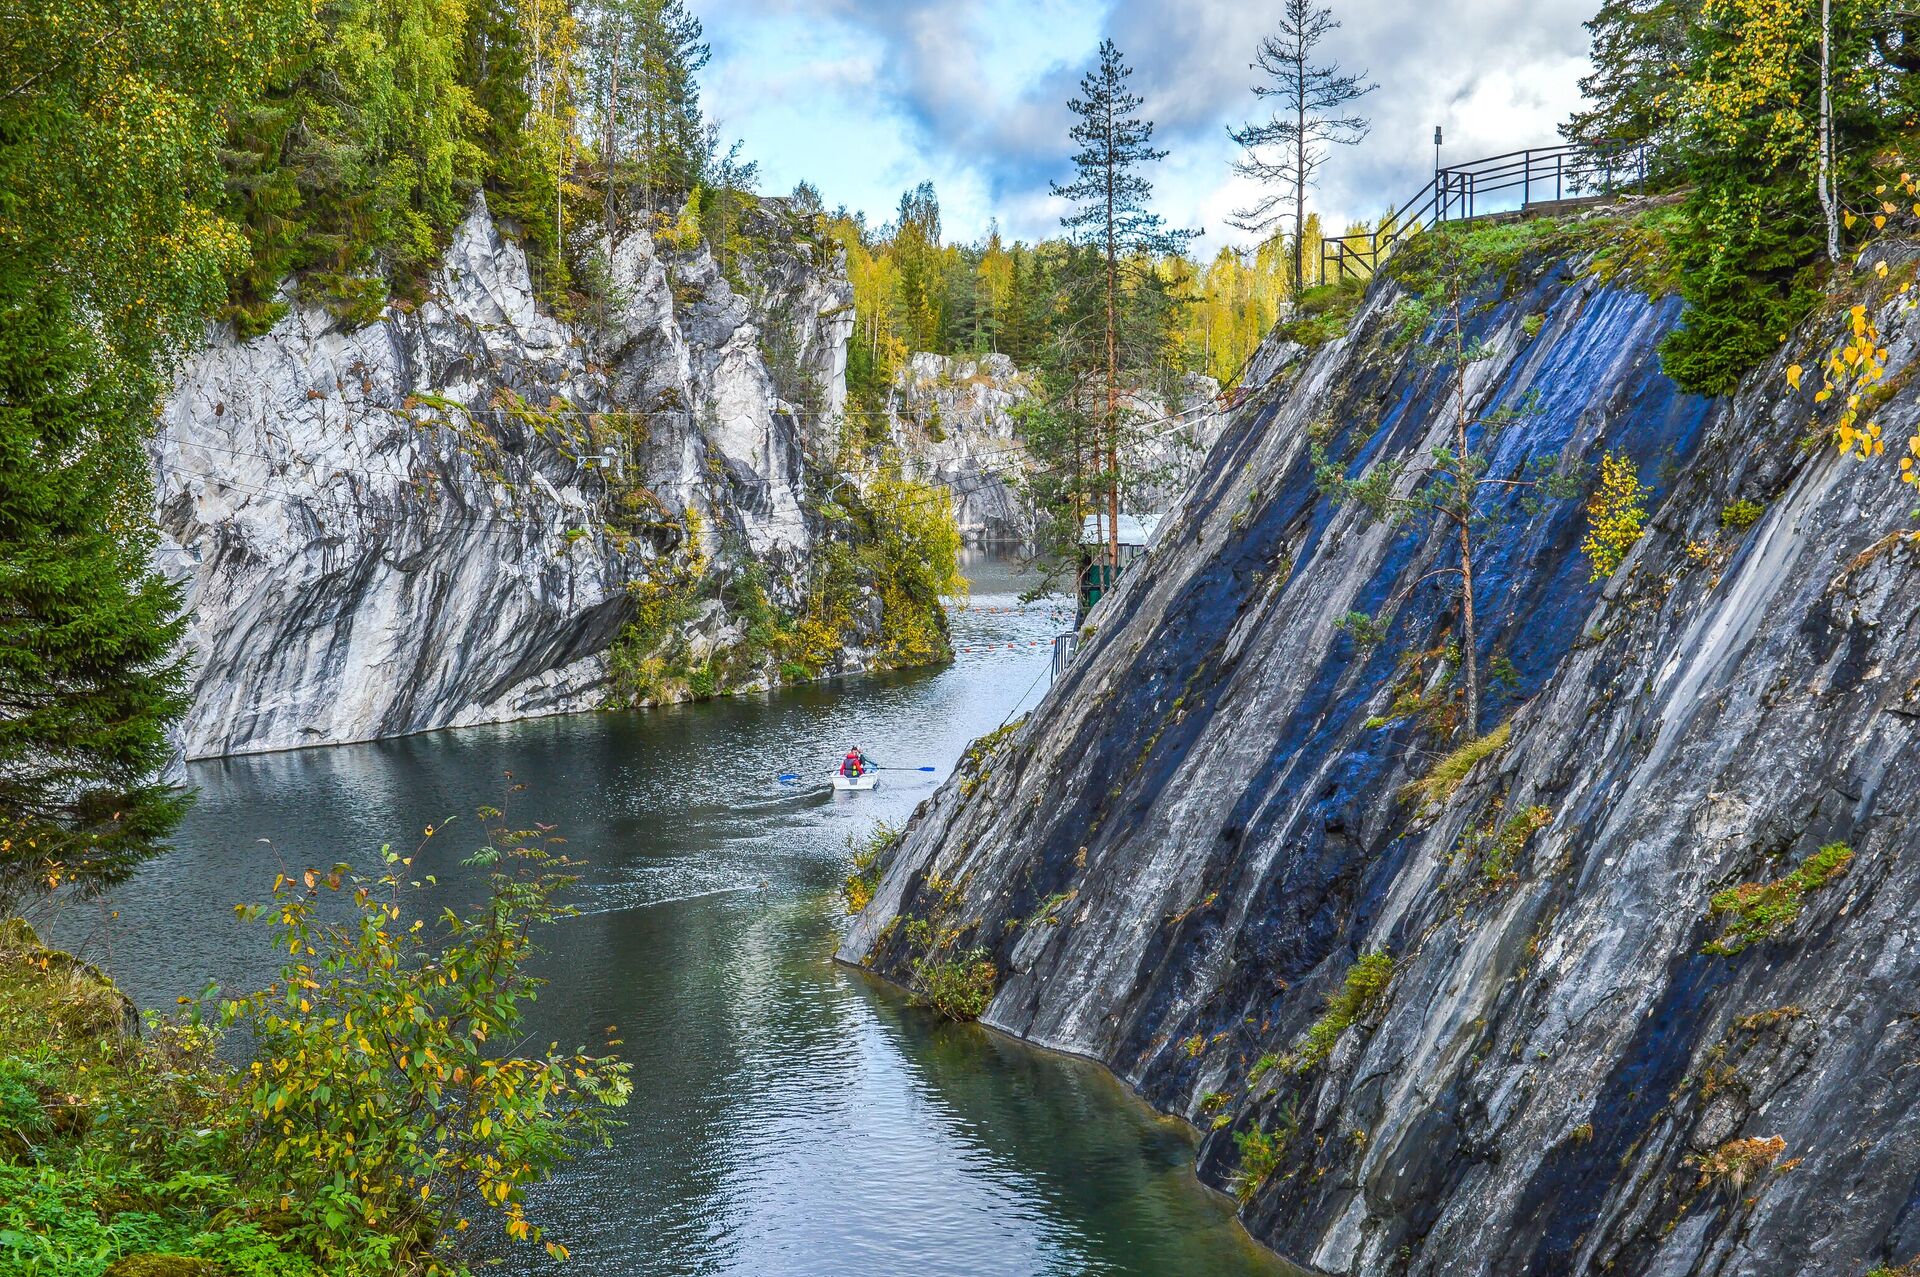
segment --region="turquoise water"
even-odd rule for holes
[[[771,1277],[993,1277],[1031,1274],[1248,1275],[1280,1271],[1239,1229],[1226,1202],[1193,1179],[1191,1135],[1148,1111],[1099,1067],[1035,1050],[980,1028],[941,1023],[894,991],[832,962],[848,844],[882,819],[900,824],[949,770],[966,744],[1042,694],[1057,617],[1050,604],[1020,605],[1020,580],[999,563],[980,561],[971,607],[954,615],[958,660],[950,668],[632,714],[582,716],[192,766],[200,798],[176,851],[120,893],[110,926],[77,914],[64,922],[142,1003],[162,1007],[216,979],[235,989],[262,983],[276,963],[261,934],[235,923],[232,904],[265,896],[277,869],[361,858],[384,842],[410,847],[426,824],[461,817],[428,847],[428,866],[457,881],[475,805],[511,799],[512,816],[556,825],[590,867],[579,901],[584,911],[551,934],[537,1035],[591,1044],[617,1023],[637,1089],[613,1148],[586,1155],[537,1196],[534,1214],[572,1249],[577,1274],[747,1274]],[[884,765],[937,765],[937,775],[888,772],[876,793],[834,795],[823,783],[837,756],[856,743]],[[546,1272],[546,1260],[516,1255],[507,1271]]]

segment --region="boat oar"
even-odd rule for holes
[[[875,765],[870,765],[870,769],[880,771],[911,772],[933,773],[938,770],[936,766],[905,767],[895,767]]]

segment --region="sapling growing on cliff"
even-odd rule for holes
[[[1419,350],[1421,359],[1453,374],[1450,438],[1431,447],[1423,463],[1411,469],[1401,460],[1381,460],[1355,478],[1316,441],[1310,449],[1318,486],[1338,503],[1356,501],[1373,519],[1410,526],[1455,543],[1455,559],[1428,570],[1397,592],[1376,616],[1352,613],[1343,624],[1363,646],[1381,641],[1391,626],[1394,609],[1417,587],[1434,578],[1454,578],[1460,630],[1459,659],[1464,699],[1463,725],[1470,740],[1479,733],[1482,680],[1479,654],[1480,626],[1474,591],[1476,567],[1490,540],[1510,524],[1511,514],[1535,515],[1549,502],[1578,496],[1582,474],[1552,454],[1529,458],[1516,469],[1497,475],[1491,472],[1491,449],[1500,434],[1537,414],[1537,395],[1495,407],[1475,407],[1469,383],[1469,368],[1497,357],[1499,350],[1467,332],[1471,260],[1459,236],[1442,232],[1426,237],[1435,270],[1431,312],[1440,316],[1439,333]],[[1510,503],[1497,498],[1515,493],[1520,500]]]

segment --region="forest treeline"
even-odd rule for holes
[[[849,275],[856,293],[857,327],[849,362],[849,391],[861,403],[881,402],[904,361],[917,351],[964,357],[1003,352],[1024,368],[1041,361],[1048,331],[1065,306],[1074,281],[1089,268],[1085,246],[1062,234],[1033,242],[1007,239],[995,224],[984,237],[971,243],[942,241],[938,193],[927,181],[902,195],[894,219],[878,227],[843,208],[830,215],[832,234],[847,250]],[[1167,303],[1165,339],[1156,359],[1161,370],[1202,373],[1228,383],[1272,328],[1295,293],[1287,271],[1292,237],[1274,234],[1251,250],[1223,247],[1203,262],[1186,253],[1165,254],[1138,264],[1155,275]],[[1320,231],[1317,215],[1306,221],[1307,255],[1317,264]]]

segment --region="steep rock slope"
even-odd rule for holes
[[[599,704],[608,678],[608,649],[633,611],[629,587],[692,557],[710,559],[723,549],[762,565],[775,602],[793,604],[824,532],[807,498],[832,478],[810,457],[809,442],[842,405],[852,293],[829,250],[789,241],[779,225],[760,228],[777,248],[742,266],[746,296],[732,287],[704,248],[672,253],[637,231],[613,246],[606,309],[593,326],[571,327],[536,309],[525,257],[478,204],[458,231],[421,305],[391,307],[377,323],[352,331],[318,308],[298,305],[269,333],[247,343],[218,338],[183,370],[153,448],[163,565],[186,580],[194,663],[193,703],[182,730],[188,758],[385,737],[429,728],[577,710]],[[738,621],[717,603],[697,617],[698,642],[722,646]]]
[[[1590,584],[1577,501],[1528,514],[1515,497],[1483,506],[1511,521],[1480,567],[1485,657],[1504,662],[1487,717],[1512,733],[1444,802],[1424,807],[1401,793],[1449,748],[1400,711],[1432,693],[1454,625],[1445,581],[1414,586],[1382,647],[1363,651],[1339,624],[1450,561],[1444,548],[1317,494],[1309,454],[1315,438],[1355,476],[1383,460],[1421,458],[1450,429],[1453,374],[1410,357],[1396,288],[1377,284],[1349,332],[1270,384],[1235,420],[1149,558],[1097,612],[1098,633],[1024,729],[987,746],[916,815],[840,956],[909,982],[917,964],[984,948],[1000,973],[987,1021],[1031,1040],[1101,1059],[1158,1105],[1207,1127],[1202,1176],[1245,1193],[1248,1226],[1287,1257],[1321,1271],[1360,1274],[1826,1274],[1854,1277],[1920,1253],[1920,887],[1920,553],[1890,461],[1843,458],[1812,425],[1814,387],[1789,395],[1782,374],[1791,352],[1814,364],[1838,328],[1832,317],[1811,325],[1732,400],[1681,396],[1660,371],[1655,348],[1679,307],[1551,265],[1489,284],[1472,326],[1496,355],[1468,371],[1474,403],[1534,406],[1490,446],[1494,476],[1626,451],[1653,488],[1651,526],[1610,580]],[[1791,878],[1792,887],[1721,900],[1775,930],[1733,955],[1703,951],[1743,914],[1711,912],[1718,892]],[[1381,993],[1346,999],[1352,1027],[1321,1016],[1365,954],[1392,959]],[[1920,390],[1896,377],[1881,416],[1890,440],[1914,433]],[[1892,306],[1883,310],[1896,370],[1914,358],[1915,332]]]

